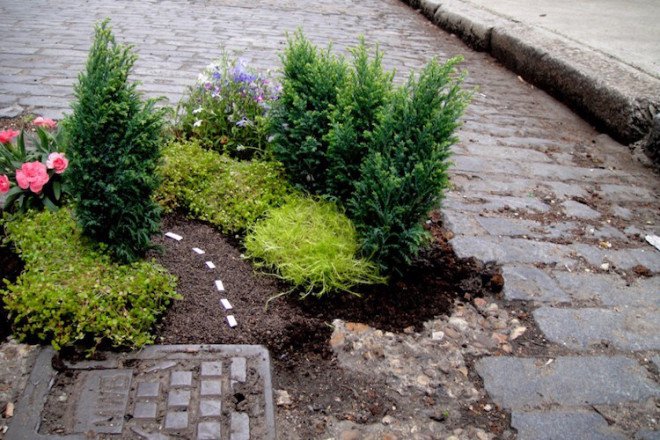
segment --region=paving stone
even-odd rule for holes
[[[188,426],[188,413],[185,411],[178,411],[176,412],[172,411],[168,411],[165,417],[165,429],[172,430],[177,430],[186,429]]]
[[[246,379],[247,370],[246,372],[246,359],[241,357],[232,358],[231,371],[231,379],[235,381],[244,382]]]
[[[550,207],[538,199],[531,197],[487,196],[483,198],[474,198],[454,197],[450,194],[443,203],[445,207],[452,209],[475,212],[496,211],[507,210],[532,213],[537,212],[548,212]]]
[[[599,212],[592,209],[588,205],[570,200],[569,200],[562,203],[561,205],[563,209],[566,216],[575,218],[584,219],[591,219],[591,220],[600,218],[601,214]]]
[[[604,341],[618,349],[635,351],[660,349],[660,313],[657,309],[639,308],[641,309],[626,308],[619,311],[608,309],[592,308],[570,309],[563,309],[551,307],[541,307],[533,312],[534,317],[545,337],[554,342],[572,349],[585,350]]]
[[[594,266],[599,266],[606,262],[610,262],[618,268],[629,270],[638,265],[644,266],[655,273],[660,272],[660,254],[654,248],[639,248],[615,250],[609,249],[603,249],[593,245],[583,244],[574,244],[569,246],[574,249],[576,253],[584,258],[590,264]]]
[[[201,399],[200,404],[199,413],[201,417],[209,417],[220,416],[222,407],[221,400],[215,400]]]
[[[554,272],[553,275],[561,288],[576,300],[596,300],[607,306],[615,306],[646,307],[652,305],[660,308],[660,277],[656,276],[648,278],[634,280],[629,286],[619,275],[606,274],[564,272]]]
[[[624,440],[624,436],[610,428],[606,420],[596,412],[581,412],[577,411],[565,412],[552,411],[536,412],[516,412],[512,412],[511,419],[512,427],[516,428],[518,432],[517,439],[522,440]]]
[[[507,409],[520,410],[527,410],[555,405],[568,406],[599,404],[611,405],[625,402],[642,400],[659,395],[660,387],[647,377],[647,371],[634,360],[621,356],[571,356],[558,358],[549,363],[543,358],[488,357],[478,360],[476,364],[477,371],[484,381],[484,386],[495,403]]]
[[[201,374],[203,377],[208,376],[222,376],[222,362],[203,362],[201,366]]]
[[[249,418],[248,414],[235,412],[231,412],[231,429],[230,440],[250,440]]]
[[[198,431],[197,440],[217,440],[222,438],[221,433],[221,424],[218,422],[200,422],[198,425]]]
[[[201,380],[201,389],[200,394],[203,396],[216,396],[221,395],[222,384],[220,380]]]
[[[133,414],[133,417],[137,419],[155,419],[157,414],[157,403],[153,402],[147,402],[139,401],[136,402]]]
[[[188,387],[192,386],[192,371],[174,371],[171,373],[170,384],[173,387]]]
[[[8,106],[4,106],[0,107],[0,118],[14,118],[19,116],[23,113],[24,109],[21,106],[17,105],[12,105]]]
[[[189,390],[185,390],[171,389],[168,395],[168,407],[175,408],[185,408],[189,405],[191,397],[191,393]]]
[[[158,382],[139,382],[137,390],[137,397],[147,398],[154,397],[159,397],[160,383]]]
[[[468,237],[458,236],[449,241],[459,258],[465,258],[474,257],[485,262],[496,261],[503,264],[512,263],[534,264],[539,263],[567,265],[571,266],[575,264],[574,260],[570,258],[571,251],[569,247],[557,244],[523,239],[487,237]]]
[[[660,431],[641,430],[641,431],[636,432],[634,436],[634,440],[660,440]]]
[[[564,302],[570,302],[570,298],[557,284],[551,277],[541,270],[531,266],[503,266],[504,286],[504,294],[507,299],[514,300],[525,300],[557,303]]]

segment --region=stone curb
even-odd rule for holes
[[[640,140],[651,131],[654,116],[660,112],[660,80],[605,55],[550,32],[528,26],[471,5],[462,0],[402,0],[407,4],[420,10],[427,18],[440,27],[459,36],[469,45],[477,50],[489,52],[496,59],[531,83],[543,89],[564,102],[581,115],[618,140],[628,143]]]

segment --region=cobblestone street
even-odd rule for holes
[[[455,316],[428,323],[428,332],[406,336],[412,350],[457,352],[468,377],[488,394],[468,399],[471,404],[487,402],[505,410],[520,439],[595,438],[657,438],[660,354],[660,253],[645,241],[646,234],[660,235],[659,177],[629,148],[598,132],[563,105],[509,71],[486,54],[470,50],[461,40],[437,28],[425,17],[398,0],[322,0],[312,3],[301,0],[231,0],[57,1],[0,1],[0,32],[3,36],[0,60],[0,117],[32,112],[59,119],[68,109],[73,85],[87,55],[95,21],[108,16],[119,41],[134,44],[140,56],[134,73],[147,96],[165,96],[174,106],[201,70],[224,50],[242,55],[250,64],[266,69],[279,67],[278,53],[283,47],[286,33],[301,27],[310,39],[322,46],[331,40],[339,50],[355,44],[359,35],[380,46],[386,67],[395,69],[400,80],[433,57],[464,56],[468,87],[475,88],[453,156],[452,185],[443,206],[443,217],[457,255],[501,264],[505,282],[502,297],[462,304]],[[469,426],[456,434],[429,427],[426,415],[419,420],[364,426],[334,420],[318,438],[384,438],[384,424],[395,438],[477,438]],[[355,352],[338,355],[344,368],[365,368],[386,379],[410,375],[413,385],[425,369],[398,373],[384,363],[365,364],[354,343]],[[283,407],[276,413],[278,438],[297,438]],[[371,331],[347,333],[346,339],[358,343],[363,338],[386,338]],[[466,347],[482,336],[494,343],[488,349],[469,351]],[[486,319],[507,310],[502,327]],[[466,317],[484,318],[477,332]],[[479,430],[479,439],[494,436]]]

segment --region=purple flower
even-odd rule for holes
[[[243,117],[243,118],[236,122],[236,126],[240,127],[244,127],[252,124],[252,121],[245,117]]]

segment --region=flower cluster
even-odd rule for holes
[[[181,126],[187,137],[199,139],[208,147],[240,157],[246,158],[264,150],[268,142],[267,131],[267,115],[273,102],[278,99],[282,87],[265,76],[250,69],[244,60],[231,60],[226,56],[220,60],[211,64],[199,75],[197,84],[190,89],[188,99],[182,103]]]
[[[5,208],[10,207],[13,203],[18,203],[20,209],[45,206],[55,209],[59,204],[62,192],[60,175],[68,168],[68,160],[63,152],[53,151],[58,149],[56,136],[52,133],[57,127],[57,123],[51,119],[38,117],[32,122],[37,130],[37,141],[34,150],[29,152],[25,144],[25,136],[23,132],[11,129],[0,131],[0,194],[6,194]],[[16,144],[12,143],[16,138]]]

